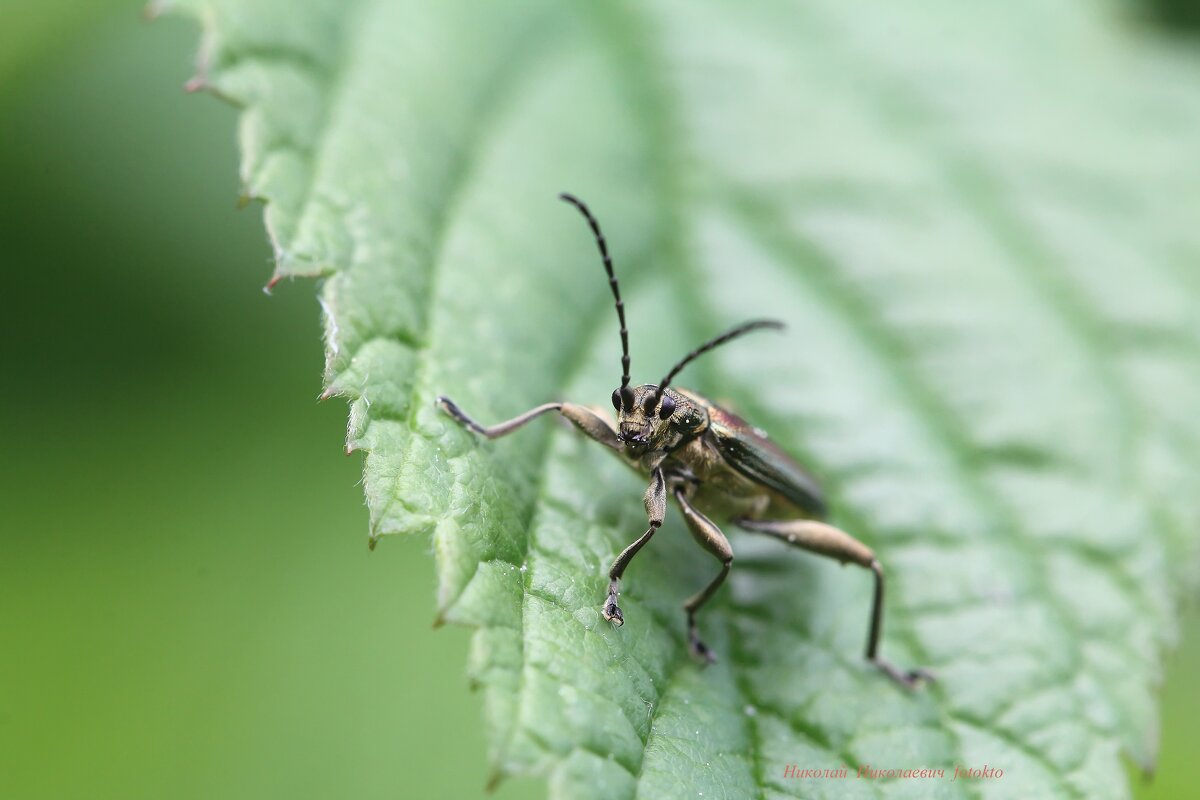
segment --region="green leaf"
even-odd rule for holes
[[[1147,768],[1154,759],[1161,652],[1174,636],[1174,600],[1191,579],[1200,509],[1198,319],[1200,73],[1196,53],[1174,49],[1100,3],[923,3],[894,8],[833,2],[381,2],[192,0],[206,28],[198,83],[240,104],[245,194],[263,199],[280,278],[323,275],[328,393],[350,398],[349,448],[364,451],[371,536],[432,535],[440,581],[439,618],[476,627],[469,674],[483,690],[495,775],[545,773],[554,797],[1128,797],[1120,750]],[[931,666],[939,683],[908,694],[862,663],[870,576],[734,531],[734,573],[701,623],[721,662],[703,670],[688,660],[680,602],[717,572],[674,515],[625,575],[621,630],[600,619],[608,564],[644,527],[643,480],[565,426],[542,420],[501,441],[477,441],[433,407],[441,392],[489,424],[556,397],[604,406],[619,374],[616,322],[593,243],[578,215],[554,198],[563,189],[589,200],[607,232],[627,296],[635,382],[655,380],[686,348],[748,316],[779,316],[790,333],[742,340],[688,369],[685,383],[735,407],[823,477],[837,523],[873,546],[891,575],[883,652],[898,663]],[[945,780],[854,778],[857,769],[947,768]],[[785,778],[787,766],[850,769],[846,780]],[[952,782],[953,767],[1000,767],[1003,778]]]

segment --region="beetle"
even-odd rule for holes
[[[875,585],[864,658],[896,682],[910,688],[933,676],[925,669],[901,669],[879,656],[885,584],[883,568],[871,549],[851,535],[823,521],[828,510],[821,488],[810,474],[762,433],[728,410],[693,391],[670,387],[677,374],[698,357],[751,331],[784,327],[776,320],[752,320],[722,333],[682,357],[658,384],[631,386],[628,335],[623,302],[604,235],[586,203],[566,192],[559,195],[584,216],[599,249],[615,303],[620,328],[622,379],[611,398],[617,417],[616,425],[594,409],[568,402],[549,402],[491,427],[478,424],[445,395],[437,398],[439,408],[471,432],[492,439],[505,436],[545,413],[557,411],[589,437],[615,452],[626,464],[651,478],[644,499],[649,528],[618,554],[610,568],[608,592],[600,610],[604,619],[620,627],[625,617],[618,603],[620,581],[631,561],[662,525],[669,496],[676,501],[693,539],[720,562],[720,572],[684,603],[689,652],[703,663],[715,661],[714,654],[698,635],[696,614],[724,583],[734,559],[730,543],[719,527],[700,508],[746,531],[768,535],[795,547],[871,570]]]

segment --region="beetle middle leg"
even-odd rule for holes
[[[933,675],[926,670],[920,668],[904,670],[881,658],[877,653],[881,633],[885,582],[883,568],[871,549],[847,533],[829,524],[812,520],[793,520],[777,521],[741,519],[734,523],[749,531],[768,534],[787,543],[818,554],[836,559],[843,563],[852,562],[873,572],[875,585],[865,657],[870,662],[895,681],[910,688],[924,681],[933,680]]]
[[[707,585],[684,603],[684,608],[687,615],[688,642],[690,654],[710,664],[716,660],[715,655],[699,638],[695,622],[695,614],[712,596],[722,584],[730,571],[733,558],[732,549],[726,537],[716,525],[692,506],[681,488],[676,487],[674,493],[689,529],[697,542],[722,562],[721,572]]]

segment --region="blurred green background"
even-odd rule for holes
[[[271,298],[259,291],[271,271],[258,209],[236,211],[236,111],[209,97],[184,94],[199,33],[189,21],[169,18],[146,25],[138,1],[0,3],[0,261],[4,269],[2,330],[5,382],[0,398],[3,459],[0,502],[0,798],[463,798],[485,796],[486,762],[477,699],[464,678],[468,632],[433,629],[433,570],[426,542],[390,540],[369,554],[358,457],[341,456],[346,407],[339,401],[317,404],[322,360],[318,307],[310,283],[282,284]],[[1196,797],[1194,748],[1200,740],[1200,625],[1190,612],[1183,647],[1168,663],[1160,769],[1152,784],[1134,778],[1143,799]],[[514,781],[495,792],[499,799],[544,796],[536,781]]]

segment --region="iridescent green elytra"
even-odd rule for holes
[[[843,531],[822,521],[827,508],[816,480],[760,432],[729,411],[692,391],[669,388],[674,377],[696,357],[741,335],[757,329],[783,327],[778,321],[755,319],[710,340],[681,359],[657,385],[630,386],[628,338],[623,305],[606,243],[596,220],[582,201],[566,193],[560,197],[575,206],[586,218],[600,250],[617,309],[622,343],[622,382],[611,397],[617,416],[616,424],[593,409],[570,403],[547,403],[492,427],[480,426],[447,397],[438,397],[438,406],[467,429],[491,439],[504,436],[548,411],[558,411],[587,435],[614,451],[629,466],[651,478],[644,499],[649,528],[618,555],[610,568],[608,593],[602,607],[602,617],[620,627],[625,619],[617,602],[619,583],[628,564],[663,523],[668,496],[673,496],[695,541],[721,562],[720,572],[684,604],[690,653],[707,663],[716,658],[698,636],[695,615],[724,582],[733,562],[733,552],[724,534],[698,507],[743,529],[771,536],[797,547],[872,570],[875,585],[865,658],[899,683],[909,688],[933,677],[923,669],[902,670],[878,656],[884,596],[884,571],[870,548]]]

